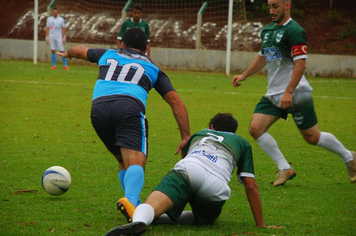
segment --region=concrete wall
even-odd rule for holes
[[[151,57],[155,64],[164,69],[200,71],[225,72],[226,56],[226,51],[210,50],[178,49],[170,48],[157,48],[153,47],[151,50]],[[356,78],[356,56],[336,55],[308,54],[306,76],[331,77],[335,77]],[[0,58],[33,60],[33,41],[29,40],[0,39]],[[256,52],[231,52],[231,74],[235,73],[239,73],[246,69],[253,61],[257,54]],[[51,56],[49,46],[43,41],[38,42],[38,61],[50,61]],[[86,46],[96,48],[112,48],[117,45],[104,45],[86,44]],[[72,59],[69,63],[88,63],[83,61]],[[66,50],[75,44],[68,43],[64,46]],[[267,69],[264,69],[260,72],[265,73]]]

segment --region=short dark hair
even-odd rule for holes
[[[139,4],[134,4],[132,8],[132,12],[134,9],[139,10],[142,12],[143,12],[143,9],[141,5]]]
[[[213,125],[214,129],[218,131],[223,131],[235,133],[237,129],[238,125],[238,121],[233,117],[231,113],[219,113],[216,115],[210,120],[209,127],[210,129],[210,125]]]
[[[122,42],[125,43],[126,47],[128,48],[132,48],[140,50],[142,52],[144,52],[146,50],[147,46],[147,37],[144,31],[139,28],[128,28],[124,33],[122,37]]]

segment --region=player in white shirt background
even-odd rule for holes
[[[64,45],[66,42],[66,38],[65,23],[64,19],[60,16],[59,15],[59,11],[57,8],[53,8],[52,12],[52,16],[47,19],[46,28],[46,43],[50,45],[51,51],[51,55],[52,65],[51,69],[56,69],[56,53],[55,55],[56,50],[63,53],[64,51]],[[63,63],[66,70],[69,70],[69,67],[68,67],[66,58],[62,58]]]

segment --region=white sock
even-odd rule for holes
[[[291,167],[288,163],[279,149],[277,143],[274,139],[269,133],[266,132],[263,134],[258,138],[256,140],[259,145],[266,154],[271,157],[271,159],[275,162],[278,167],[279,170],[288,169],[292,168]]]
[[[329,151],[333,152],[341,157],[344,162],[346,163],[353,160],[353,156],[351,152],[344,147],[343,145],[333,134],[325,132],[321,132],[321,133],[317,146],[319,146]]]
[[[153,208],[151,205],[144,203],[136,207],[135,211],[133,215],[133,222],[143,222],[147,225],[150,225],[154,219],[154,217],[155,213]]]

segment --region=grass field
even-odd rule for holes
[[[31,64],[33,62],[0,60],[0,215],[0,235],[103,235],[114,226],[125,223],[124,217],[118,214],[115,208],[116,201],[123,196],[117,175],[118,166],[115,160],[108,152],[95,133],[90,122],[91,95],[97,75],[97,67],[89,65],[71,65],[71,71],[63,70],[59,61],[58,70],[50,70],[50,63]],[[356,185],[349,182],[345,166],[337,155],[307,144],[301,137],[291,117],[284,121],[279,121],[268,131],[274,136],[287,159],[297,171],[297,178],[280,187],[271,187],[270,182],[275,180],[276,167],[270,158],[266,156],[248,133],[248,127],[254,107],[266,90],[266,76],[251,76],[239,89],[231,86],[231,78],[220,74],[210,73],[166,71],[188,109],[192,133],[207,127],[209,119],[218,112],[231,112],[239,121],[238,133],[249,141],[253,147],[255,163],[256,180],[259,187],[264,213],[265,224],[274,227],[256,228],[243,188],[234,175],[230,184],[233,193],[216,224],[212,226],[200,227],[173,225],[168,226],[158,225],[150,226],[146,235],[348,235],[356,235]],[[356,79],[308,78],[314,90],[313,94],[321,130],[333,133],[349,149],[356,150]],[[181,158],[173,154],[180,140],[179,132],[170,108],[153,89],[148,98],[147,115],[150,124],[149,147],[149,156],[141,200],[145,199],[161,178]],[[71,173],[72,185],[67,193],[58,197],[51,196],[42,190],[41,179],[43,172],[52,165],[64,166]]]

